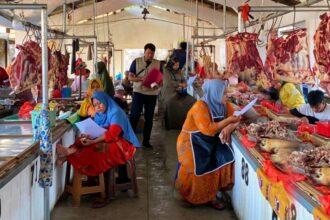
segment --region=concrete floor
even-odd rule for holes
[[[137,151],[136,159],[139,193],[139,198],[134,198],[131,192],[123,193],[118,191],[116,199],[110,202],[105,208],[95,209],[90,208],[97,195],[84,196],[81,201],[81,206],[78,208],[73,208],[71,204],[71,197],[59,201],[52,213],[51,219],[56,220],[73,220],[77,219],[82,220],[104,220],[198,220],[223,220],[236,219],[234,212],[231,210],[218,211],[206,206],[187,207],[178,200],[174,187],[174,177],[177,164],[176,147],[176,142],[179,131],[168,131],[163,129],[159,121],[155,121],[154,126],[151,143],[155,146],[153,149],[148,149],[142,148]]]

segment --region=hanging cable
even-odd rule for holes
[[[216,6],[214,1],[213,4],[213,21],[215,25],[215,16]],[[213,32],[213,35],[215,35],[215,29]]]
[[[96,0],[93,0],[93,17],[94,31],[94,36],[96,36],[96,27],[95,23],[96,21],[95,20],[97,12],[96,4]]]
[[[72,4],[72,20],[73,28],[72,26],[73,37],[75,34],[75,27],[74,29],[75,25],[74,19],[75,13],[74,11],[75,5],[74,1]]]
[[[295,24],[295,20],[296,12],[296,8],[297,7],[293,6],[294,11],[292,12],[294,13],[293,16],[293,29],[292,29],[294,32]]]
[[[283,16],[281,16],[278,26],[277,30],[278,28],[279,30],[282,20]]]
[[[330,10],[330,5],[329,0],[325,0],[329,8],[329,12]]]
[[[107,26],[108,38],[108,42],[112,42],[110,28],[109,13],[107,13]]]
[[[203,21],[203,36],[205,36],[205,31],[204,26],[205,28],[205,24]],[[204,10],[204,1],[202,0],[202,10]],[[205,38],[203,38],[203,41],[205,41]],[[197,30],[198,30],[198,29],[197,28]]]

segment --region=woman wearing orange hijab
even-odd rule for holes
[[[87,92],[87,97],[84,99],[78,112],[78,115],[82,117],[94,117],[96,111],[95,110],[92,104],[92,102],[91,98],[94,92],[97,91],[103,91],[103,87],[102,82],[98,79],[91,79],[89,82]]]

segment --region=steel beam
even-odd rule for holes
[[[301,12],[314,12],[329,11],[329,7],[327,6],[298,6],[294,7],[288,6],[253,6],[250,8],[250,12],[294,12],[292,11]],[[240,6],[238,9],[239,13],[241,11]]]
[[[66,35],[64,36],[51,36],[47,38],[50,39],[74,39],[78,38],[87,39],[93,39],[98,37],[92,35],[82,36],[81,35],[75,36],[70,36]]]
[[[36,10],[47,9],[47,4],[0,4],[0,9],[8,9],[12,10],[16,9],[29,10]]]

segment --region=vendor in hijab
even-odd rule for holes
[[[87,117],[94,117],[96,112],[96,111],[92,103],[92,96],[95,91],[103,91],[103,86],[100,80],[98,79],[90,79],[89,82],[87,90],[86,97],[81,104],[80,108],[78,112],[78,115],[84,118]]]
[[[100,79],[103,85],[104,91],[105,92],[111,97],[113,97],[115,93],[114,86],[112,80],[109,75],[108,70],[107,72],[106,66],[104,62],[98,62],[97,65],[97,78]]]
[[[120,165],[124,165],[128,160],[132,159],[136,151],[136,147],[140,147],[139,142],[133,131],[126,115],[120,107],[104,92],[96,91],[92,97],[93,106],[97,110],[94,119],[95,123],[108,130],[104,134],[94,139],[85,134],[84,134],[76,140],[74,144],[67,148],[57,143],[56,150],[59,158],[57,161],[57,165],[61,165],[66,158],[78,172],[84,175],[91,176],[96,176]],[[107,203],[101,200],[92,205],[95,209],[103,206]]]
[[[163,86],[161,92],[161,98],[164,109],[166,105],[169,99],[170,99],[177,94],[185,89],[186,85],[186,81],[182,71],[179,68],[179,59],[177,58],[173,58],[168,61],[168,62],[163,71]]]
[[[163,72],[163,86],[161,90],[161,97],[160,99],[161,103],[161,107],[164,112],[165,120],[165,126],[169,129],[181,129],[185,119],[187,113],[196,100],[192,96],[188,95],[186,86],[187,88],[186,80],[183,73],[179,68],[179,58],[171,58],[168,62]]]
[[[214,208],[220,210],[225,208],[225,201],[217,200],[216,195],[218,190],[223,191],[231,189],[233,185],[233,169],[234,157],[232,149],[227,143],[230,143],[230,134],[238,125],[240,118],[232,115],[234,110],[230,104],[224,100],[224,93],[227,83],[221,80],[206,80],[203,85],[204,94],[202,98],[196,102],[189,111],[181,132],[178,138],[177,145],[178,163],[177,175],[175,184],[177,189],[184,201],[195,205],[208,203]]]
[[[131,159],[136,151],[135,147],[140,147],[139,142],[132,129],[126,115],[120,107],[105,92],[99,91],[95,91],[92,97],[93,105],[96,111],[95,116],[93,120],[100,126],[107,129],[105,133],[99,137],[93,139],[84,133],[75,143],[68,148],[66,148],[61,145],[57,145],[57,153],[61,156],[67,157],[67,160],[81,173],[88,176],[96,176],[120,164],[125,164],[127,160]],[[100,163],[100,161],[104,161],[104,163]]]

